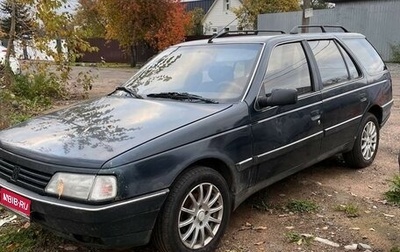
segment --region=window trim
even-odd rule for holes
[[[355,78],[349,80],[354,80],[361,79],[363,74],[363,70],[362,72],[361,69],[359,65],[356,61],[353,56],[343,45],[340,41],[336,41],[337,44],[339,48],[340,52],[343,53],[342,50],[340,50],[340,47],[345,52],[353,64],[356,69],[357,72],[359,77]],[[350,69],[348,65],[346,59],[345,62],[347,69],[348,67],[349,73],[349,77],[350,75]],[[343,56],[342,54],[343,58],[345,58],[344,55]]]
[[[353,62],[356,67],[359,74],[359,79],[365,78],[364,71],[360,70],[365,68],[353,52],[346,44],[344,41],[346,39],[341,39],[343,40],[337,40],[337,42],[347,53]]]
[[[355,60],[353,55],[349,52],[348,48],[343,45],[338,39],[331,37],[333,38],[313,39],[308,39],[306,42],[310,49],[310,54],[314,59],[316,70],[314,70],[318,73],[318,77],[320,84],[320,88],[321,90],[328,89],[345,84],[351,82],[362,79],[364,78],[363,73],[360,69],[359,63]],[[322,76],[319,68],[318,63],[310,45],[309,42],[318,41],[329,41],[329,40],[334,42],[344,64],[346,68],[346,71],[348,76],[347,80],[342,81],[337,83],[329,84],[324,84],[322,80]],[[346,52],[350,59],[353,63],[358,73],[358,77],[356,78],[351,78],[350,71],[349,67],[346,61],[342,51],[341,48]]]
[[[255,112],[262,113],[277,106],[272,106],[260,108],[257,101],[259,97],[263,97],[266,95],[264,87],[264,83],[268,66],[269,60],[272,54],[272,52],[276,47],[287,44],[300,43],[303,49],[304,54],[307,61],[309,71],[311,87],[311,92],[305,93],[298,96],[298,99],[301,100],[318,95],[320,95],[321,88],[319,85],[320,81],[318,81],[318,74],[312,70],[316,65],[315,59],[312,55],[311,49],[309,45],[305,39],[299,40],[289,40],[280,42],[274,45],[271,49],[266,52],[263,58],[265,59],[265,69],[260,69],[257,71],[263,71],[262,76],[263,75],[255,101],[253,103],[253,108]]]
[[[304,56],[306,60],[308,68],[309,75],[311,88],[311,91],[303,94],[299,94],[299,97],[304,95],[309,94],[316,91],[314,84],[313,76],[311,68],[310,59],[309,59],[307,50],[304,44],[304,41],[300,40],[302,41],[292,41],[276,44],[271,50],[268,56],[267,63],[265,70],[264,69],[264,74],[261,85],[261,89],[263,89],[265,81],[267,76],[268,66],[269,61],[274,50],[278,47],[291,44],[296,44],[294,43],[300,44],[300,45],[303,50]]]

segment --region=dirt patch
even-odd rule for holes
[[[397,157],[400,145],[400,65],[390,64],[393,80],[394,104],[391,117],[381,132],[380,148],[375,161],[371,166],[362,170],[355,170],[347,168],[339,157],[332,158],[294,175],[267,188],[257,193],[242,204],[232,215],[228,229],[221,242],[218,252],[273,251],[345,251],[344,246],[354,244],[365,244],[371,247],[370,251],[387,251],[396,246],[400,247],[400,208],[387,204],[382,194],[389,189],[389,179],[399,172]],[[95,97],[109,93],[129,78],[135,70],[129,69],[105,69],[91,68],[93,74],[98,76],[89,97]],[[305,213],[290,212],[285,205],[292,200],[303,200],[314,203],[318,207],[317,211]],[[41,250],[62,251],[72,247],[76,251],[100,251],[66,241],[61,244],[57,243],[52,249],[49,245]],[[303,239],[292,242],[288,239],[295,234],[306,234],[326,239],[337,244],[339,248],[317,241]],[[341,206],[354,206],[359,217],[349,217],[342,211],[337,210]],[[127,251],[143,252],[156,251],[151,244],[145,247],[132,249]],[[60,106],[69,105],[60,102]],[[357,251],[368,251],[364,248]],[[71,81],[72,89],[75,84]]]

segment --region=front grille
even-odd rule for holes
[[[8,181],[19,185],[24,188],[29,189],[43,194],[45,188],[47,184],[50,180],[53,175],[49,174],[22,166],[17,165],[13,163],[0,158],[0,177]]]

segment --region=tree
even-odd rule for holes
[[[329,7],[329,4],[324,0],[312,0],[311,3],[311,7],[314,9],[325,9]]]
[[[72,24],[72,15],[67,12],[60,12],[61,7],[67,8],[67,0],[6,0],[10,3],[11,9],[11,29],[4,31],[8,34],[9,40],[5,61],[6,69],[9,68],[9,57],[11,53],[11,47],[17,35],[17,6],[19,5],[21,9],[29,9],[32,14],[32,27],[30,31],[30,35],[32,39],[32,46],[45,54],[55,62],[57,73],[48,70],[49,62],[31,62],[32,65],[37,63],[36,67],[31,67],[32,70],[36,68],[36,72],[50,77],[54,80],[61,83],[65,83],[68,78],[71,69],[68,62],[72,62],[85,51],[91,51],[95,50],[83,39],[82,33],[78,30],[75,30]],[[62,39],[64,43],[58,43],[57,50],[48,46],[55,40],[59,41]],[[5,83],[12,83],[13,79],[10,73]],[[61,52],[68,50],[67,54]],[[85,83],[83,88],[87,88]],[[63,48],[66,50],[61,50]]]
[[[0,26],[0,37],[2,37],[6,36],[6,34],[2,29]]]
[[[243,0],[243,4],[238,8],[234,9],[234,13],[235,13],[238,19],[239,26],[246,29],[250,28],[251,29],[257,29],[257,15],[265,13],[273,13],[295,11],[300,10],[299,0]]]
[[[205,14],[204,11],[204,9],[197,7],[190,11],[188,13],[190,17],[190,24],[188,28],[187,34],[191,36],[196,35],[203,35],[203,31],[202,20]]]
[[[83,32],[85,37],[89,38],[100,37],[105,37],[106,31],[106,21],[104,17],[99,10],[99,0],[79,0],[80,7],[76,9],[76,13],[74,17],[74,22],[75,26],[79,27]]]
[[[10,16],[11,14],[10,23],[10,27],[7,34],[9,39],[7,47],[7,49],[4,61],[4,68],[3,65],[1,71],[4,71],[4,77],[3,82],[6,86],[10,86],[12,84],[13,78],[13,74],[10,67],[10,58],[12,50],[12,46],[15,38],[16,18],[16,3],[12,1],[10,4]]]
[[[26,118],[44,109],[48,108],[54,98],[61,98],[67,95],[66,85],[69,78],[71,68],[69,63],[75,61],[73,60],[83,52],[95,50],[87,42],[82,39],[82,34],[79,30],[75,30],[72,24],[72,15],[67,12],[60,11],[68,8],[67,0],[6,0],[10,2],[11,10],[10,15],[11,21],[9,30],[3,32],[8,34],[9,39],[5,62],[5,74],[0,75],[0,97],[0,127],[6,127],[12,123],[17,122],[11,118]],[[23,5],[30,10],[32,17],[32,25],[30,46],[40,51],[53,60],[51,61],[29,61],[29,70],[17,77],[13,75],[9,67],[9,59],[11,51],[11,47],[16,37],[17,9],[18,4]],[[87,90],[91,87],[92,79],[90,75],[86,72],[80,72],[78,75],[77,83],[84,88],[84,95],[87,95]],[[56,51],[53,46],[48,46],[56,40],[59,41]]]
[[[13,16],[12,13],[12,8],[14,2],[15,4],[15,36],[20,39],[24,35],[31,35],[33,27],[33,22],[31,18],[30,9],[26,4],[24,4],[20,1],[8,0],[3,1],[0,6],[0,10],[4,16],[0,20],[0,26],[3,31],[11,31],[11,24]]]
[[[172,1],[166,1],[167,9],[164,10],[163,17],[162,21],[155,22],[155,25],[151,26],[149,30],[146,31],[144,39],[154,48],[160,51],[172,45],[183,41],[186,35],[186,31],[190,24],[190,16],[186,13],[183,5],[178,2]],[[161,9],[158,9],[160,17],[162,13]]]
[[[139,43],[146,43],[158,50],[162,50],[168,46],[179,42],[183,40],[185,35],[185,29],[190,22],[190,18],[184,10],[184,6],[177,0],[161,0],[157,1],[141,0],[99,0],[99,5],[100,13],[105,17],[106,23],[106,38],[113,39],[117,39],[123,48],[130,49],[132,56],[132,66],[136,66],[137,47]]]

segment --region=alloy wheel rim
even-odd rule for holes
[[[197,249],[202,248],[211,242],[217,233],[222,222],[223,214],[223,199],[222,195],[217,187],[210,183],[202,183],[193,188],[186,196],[180,208],[178,220],[178,228],[181,241],[187,247],[191,249]]]
[[[368,161],[369,160],[374,156],[376,150],[377,144],[377,129],[375,124],[371,121],[369,121],[364,127],[362,134],[361,141],[361,150],[363,158]]]

